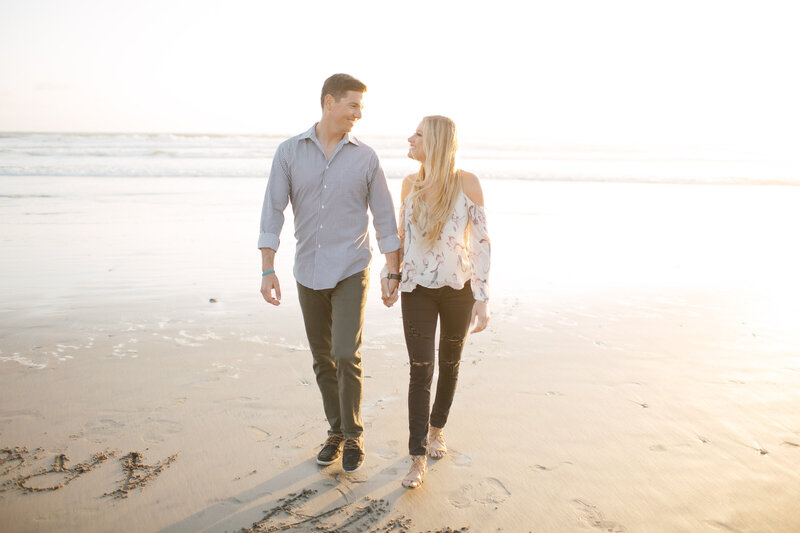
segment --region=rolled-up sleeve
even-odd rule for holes
[[[286,155],[286,143],[278,147],[273,158],[272,165],[265,193],[262,209],[258,242],[258,248],[270,248],[277,251],[280,241],[279,237],[284,223],[284,211],[288,204],[290,192],[290,180]]]
[[[368,184],[368,204],[373,217],[373,223],[376,234],[376,238],[380,252],[384,254],[392,252],[401,248],[401,244],[397,230],[397,223],[392,199],[385,176],[377,156],[373,156],[370,167],[370,176]]]

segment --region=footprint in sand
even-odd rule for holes
[[[260,428],[254,426],[250,426],[246,429],[251,438],[256,442],[266,442],[270,436],[270,433]]]
[[[126,424],[110,418],[105,418],[93,422],[84,427],[82,431],[76,434],[70,435],[70,438],[78,439],[84,437],[90,442],[100,444],[105,443],[109,437],[116,435]]]
[[[40,412],[36,410],[20,410],[16,411],[8,411],[0,415],[0,425],[15,422],[21,422],[26,423],[35,420],[43,420],[44,418]]]
[[[396,402],[402,398],[399,394],[389,394],[373,401],[364,403],[362,409],[363,411],[370,412],[374,409],[378,409],[383,410],[386,406]]]
[[[395,440],[391,440],[381,444],[376,447],[375,453],[381,458],[386,460],[390,460],[395,458],[399,455],[397,449],[399,442]]]
[[[573,463],[569,461],[564,461],[559,463],[554,466],[549,466],[538,464],[528,467],[535,471],[553,471],[559,468],[563,465],[572,465]]]
[[[612,521],[605,519],[601,511],[596,506],[579,499],[573,500],[580,519],[586,522],[593,527],[609,533],[625,533],[625,527]]]
[[[460,508],[468,507],[475,503],[487,505],[490,504],[498,504],[504,502],[511,494],[506,488],[502,482],[495,478],[486,477],[480,480],[475,484],[468,484],[463,486],[449,495],[448,500],[453,507]]]
[[[456,451],[451,448],[448,455],[452,458],[453,462],[456,466],[465,467],[470,467],[472,464],[472,459],[470,456]]]
[[[380,471],[379,475],[383,476],[387,476],[394,477],[400,474],[402,474],[401,473],[400,469],[393,466],[390,466]],[[405,473],[405,470],[403,470],[402,473]]]
[[[142,436],[142,440],[149,443],[161,443],[166,441],[169,435],[178,433],[183,430],[182,424],[174,421],[161,419],[157,420],[149,421],[147,430]]]
[[[715,531],[723,531],[729,533],[743,533],[743,531],[737,528],[735,528],[722,521],[711,520],[707,520],[703,522],[708,526]]]

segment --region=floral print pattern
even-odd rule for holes
[[[474,299],[489,302],[489,277],[491,248],[484,207],[475,204],[462,192],[451,217],[445,225],[440,236],[431,249],[427,250],[422,242],[426,233],[415,226],[412,222],[412,207],[409,201],[404,202],[400,211],[400,237],[403,244],[403,260],[400,290],[404,292],[411,292],[418,285],[430,288],[449,286],[457,290],[462,289],[467,281],[470,281]]]

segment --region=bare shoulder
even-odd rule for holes
[[[474,203],[478,205],[484,205],[484,201],[483,192],[478,178],[475,174],[461,170],[460,172],[462,180],[462,189],[469,199]]]
[[[418,173],[414,173],[405,177],[402,183],[401,190],[401,202],[405,200],[405,199],[411,191],[415,180]]]

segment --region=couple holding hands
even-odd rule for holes
[[[321,95],[322,118],[307,131],[280,144],[275,153],[263,203],[259,241],[262,258],[262,295],[267,302],[279,306],[281,295],[274,260],[288,202],[292,204],[297,245],[293,271],[317,380],[330,430],[316,461],[321,465],[330,465],[341,458],[345,473],[357,471],[365,459],[361,411],[363,380],[360,351],[371,256],[368,231],[368,208],[372,215],[378,246],[387,259],[381,275],[382,302],[389,308],[400,298],[405,337],[410,361],[410,379],[408,396],[410,469],[401,484],[410,489],[421,485],[427,469],[427,456],[442,458],[447,452],[443,431],[455,393],[462,350],[467,334],[485,329],[489,320],[488,299],[490,248],[480,182],[475,175],[455,168],[457,137],[454,121],[442,116],[425,116],[410,139],[409,157],[421,163],[419,171],[403,179],[399,225],[384,174],[375,151],[349,133],[361,115],[364,84],[348,74],[335,74],[324,82]],[[438,378],[432,410],[430,400],[435,363],[437,322],[441,322],[438,351]]]

